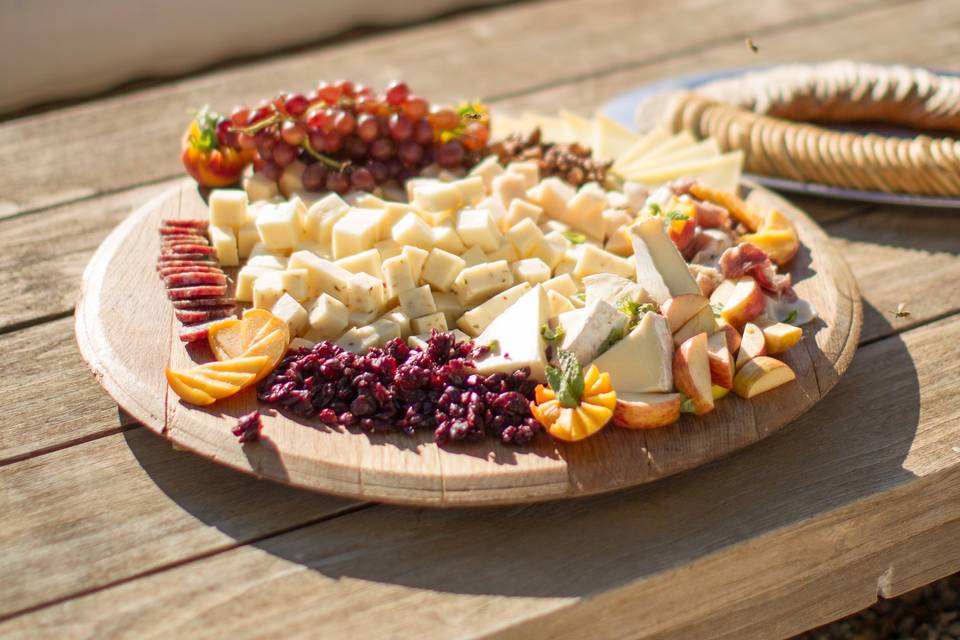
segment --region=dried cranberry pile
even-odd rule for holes
[[[457,342],[452,334],[433,331],[425,349],[410,348],[399,339],[392,340],[383,349],[374,348],[362,356],[325,341],[290,353],[257,388],[260,401],[279,406],[298,416],[317,419],[327,426],[358,426],[369,433],[399,430],[412,435],[416,430],[431,429],[438,445],[460,440],[478,441],[488,434],[505,443],[522,444],[530,441],[541,427],[528,410],[535,385],[529,378],[529,369],[521,369],[510,375],[499,373],[483,376],[469,372],[474,359],[487,350],[468,341]]]

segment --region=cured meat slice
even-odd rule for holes
[[[220,267],[216,263],[211,260],[185,260],[181,261],[175,260],[170,261],[158,262],[156,269],[159,271],[170,268],[188,267],[213,268],[219,269]]]
[[[177,227],[183,227],[206,230],[209,224],[207,220],[203,219],[165,219],[161,221],[162,226]]]
[[[236,306],[236,299],[231,297],[221,297],[198,298],[181,300],[176,300],[172,302],[174,309],[186,309],[211,306],[215,307],[220,306]]]
[[[179,331],[179,339],[186,343],[191,343],[206,340],[208,335],[208,330],[212,324],[219,321],[219,319],[209,321],[203,324],[182,326]]]
[[[214,273],[223,274],[224,272],[219,267],[212,265],[187,265],[185,266],[181,266],[165,267],[160,270],[159,274],[161,278],[165,278],[170,275],[181,273],[190,273],[194,272],[205,273]]]
[[[235,307],[230,306],[224,307],[204,307],[188,309],[176,309],[175,314],[177,319],[184,324],[195,324],[225,318],[230,316],[235,312]]]
[[[163,237],[161,241],[161,246],[164,247],[179,244],[192,244],[209,245],[208,239],[203,236],[195,235],[189,234],[191,235],[176,235]]]
[[[173,288],[167,290],[168,297],[172,300],[187,300],[196,298],[200,298],[224,296],[226,292],[226,285],[201,285],[197,286],[189,286]]]
[[[225,274],[212,272],[188,272],[172,274],[164,277],[164,283],[169,288],[204,285],[222,285],[226,284],[226,278]]]
[[[181,261],[206,261],[212,264],[218,264],[210,255],[202,253],[184,253],[180,254],[176,253],[160,254],[157,261],[163,263]]]
[[[195,243],[182,243],[163,247],[160,255],[181,254],[191,254],[216,255],[216,249],[208,245],[203,245]]]
[[[159,229],[160,234],[165,236],[168,235],[200,235],[203,231],[195,228],[171,226],[161,226]]]

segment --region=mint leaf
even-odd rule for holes
[[[563,232],[563,236],[574,245],[584,244],[587,238],[584,234],[570,230]]]
[[[683,213],[679,210],[675,210],[670,212],[666,216],[669,220],[673,221],[682,220],[686,220],[690,217]]]
[[[617,300],[617,309],[622,313],[628,317],[628,323],[624,333],[630,333],[639,323],[645,314],[656,310],[656,305],[649,303],[639,303],[627,297]]]
[[[555,330],[551,330],[547,324],[544,324],[541,328],[540,332],[542,337],[547,341],[551,343],[561,341],[565,335],[565,328],[559,324]]]
[[[693,401],[691,398],[685,396],[681,403],[681,407],[680,409],[681,413],[695,413],[695,409]]]
[[[787,315],[784,321],[786,323],[792,324],[797,319],[798,315],[798,310],[794,309]]]
[[[661,206],[657,203],[653,202],[648,205],[651,211],[653,216],[659,216],[664,215]]]
[[[584,391],[585,384],[581,367],[575,355],[571,351],[560,350],[558,354],[558,367],[546,366],[546,375],[548,383],[554,391],[561,406],[566,407],[575,407],[579,405]]]

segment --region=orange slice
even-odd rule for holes
[[[195,388],[182,380],[172,371],[168,367],[165,371],[167,380],[171,388],[180,398],[189,403],[201,406],[208,405],[214,403],[216,399],[211,395],[200,389]]]
[[[584,385],[583,387],[585,391],[590,389],[597,381],[599,377],[599,371],[595,365],[591,365],[584,374]]]
[[[605,408],[611,411],[616,407],[616,394],[613,390],[606,392],[584,397],[584,403],[587,403]]]
[[[252,372],[240,372],[226,371],[211,369],[202,366],[194,369],[193,371],[207,378],[218,381],[237,386],[242,388],[254,380],[256,374],[259,370]],[[264,358],[264,363],[268,360]]]
[[[231,318],[214,323],[208,330],[208,342],[216,358],[221,361],[240,356],[243,352],[245,346],[242,341],[243,322],[239,319]]]
[[[281,320],[265,309],[253,308],[244,312],[242,320],[243,324],[242,335],[244,351],[253,344],[281,326],[286,326],[286,323]]]
[[[588,423],[588,432],[594,433],[603,427],[612,418],[613,412],[612,407],[610,408],[596,404],[585,402],[578,408],[581,412],[584,418]]]
[[[247,373],[257,374],[269,361],[269,357],[263,355],[255,356],[234,358],[226,360],[207,363],[201,366],[208,371]]]
[[[245,356],[267,356],[269,360],[261,369],[254,380],[258,381],[268,374],[277,364],[280,360],[286,354],[289,342],[289,335],[286,325],[263,337],[256,342],[250,345],[244,353]]]
[[[215,380],[207,377],[193,369],[185,371],[176,371],[172,372],[173,376],[192,388],[200,390],[206,393],[216,399],[221,399],[234,394],[242,388],[238,385],[234,385],[224,382]]]

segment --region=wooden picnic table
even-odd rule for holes
[[[585,113],[636,85],[675,75],[734,66],[839,58],[960,69],[960,4],[950,0],[809,0],[805,2],[569,0],[505,5],[219,70],[0,123],[0,340],[3,423],[0,427],[0,637],[245,637],[777,638],[800,632],[960,569],[960,223],[957,213],[792,197],[821,224],[846,257],[863,291],[864,328],[853,364],[833,392],[793,425],[744,451],[700,469],[632,490],[588,499],[500,509],[428,510],[363,503],[282,487],[180,452],[124,415],[92,377],[76,350],[72,316],[82,269],[106,234],[133,209],[182,178],[177,146],[190,108],[207,103],[222,109],[328,78],[347,77],[378,86],[399,76],[432,100],[481,97],[501,109],[572,110]]]

